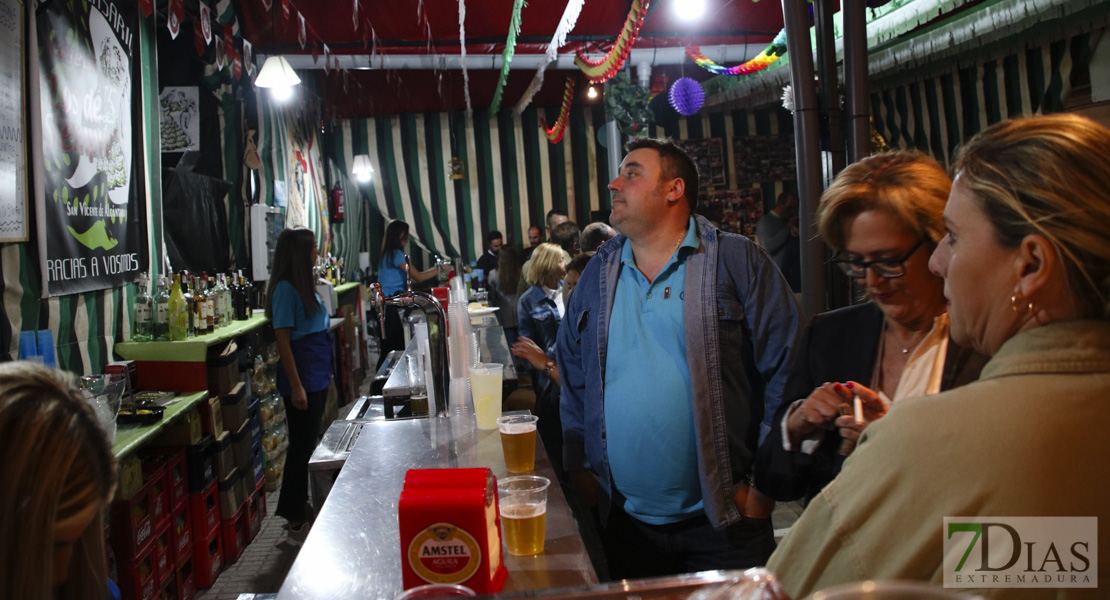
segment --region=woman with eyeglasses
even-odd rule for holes
[[[928,259],[945,230],[943,212],[952,183],[941,166],[921,153],[900,151],[869,157],[844,169],[821,198],[817,213],[819,235],[836,251],[835,265],[864,289],[868,302],[820,314],[812,319],[792,359],[788,381],[774,427],[759,449],[755,469],[757,489],[780,502],[814,497],[838,472],[867,424],[883,416],[892,403],[902,398],[932,394],[976,380],[986,358],[951,342],[942,279],[929,271]]]

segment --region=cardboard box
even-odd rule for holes
[[[244,472],[252,469],[254,457],[253,448],[253,439],[250,434],[249,423],[243,423],[238,432],[232,433],[232,442],[234,449],[235,463],[239,470]]]
[[[225,431],[216,438],[213,451],[213,460],[216,473],[219,479],[225,479],[236,467],[234,451],[232,443],[232,437],[230,432]]]
[[[154,446],[188,446],[200,443],[203,434],[199,412],[194,407],[180,414],[177,419],[165,426],[162,433],[155,439]]]
[[[236,469],[224,480],[220,481],[218,485],[219,491],[220,515],[232,515],[238,512],[244,502],[240,472]]]
[[[208,388],[211,394],[222,396],[230,393],[234,385],[239,382],[238,349],[237,345],[233,340],[221,349],[214,347],[209,352],[207,360],[207,370]]]
[[[224,426],[230,431],[238,431],[242,424],[246,422],[248,417],[247,402],[246,403],[245,392],[246,386],[241,382],[236,382],[229,393],[225,394],[220,397],[220,403]]]
[[[202,431],[217,437],[225,430],[224,421],[221,408],[221,398],[212,394],[198,405],[198,409],[200,413],[202,426]]]

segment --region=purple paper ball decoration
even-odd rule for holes
[[[670,103],[675,110],[681,114],[687,116],[693,115],[699,111],[703,104],[705,99],[705,92],[699,83],[690,78],[683,77],[675,81],[670,90],[669,95]]]

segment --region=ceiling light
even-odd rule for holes
[[[255,86],[262,88],[271,88],[274,98],[280,101],[288,99],[292,94],[291,87],[300,84],[300,79],[287,61],[283,56],[270,56],[266,60],[255,80]]]
[[[371,178],[372,174],[374,170],[367,154],[355,155],[352,172],[360,182],[368,182]]]
[[[678,0],[673,3],[675,16],[682,20],[691,21],[698,19],[706,12],[706,0]]]
[[[587,96],[590,99],[595,99],[598,97],[598,93],[596,89],[592,83],[591,83],[588,89]]]

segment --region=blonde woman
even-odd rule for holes
[[[103,600],[109,597],[103,515],[113,495],[116,481],[116,464],[107,437],[83,395],[61,376],[61,372],[24,362],[0,364],[0,521],[0,598],[27,600]]]
[[[564,250],[555,244],[545,243],[537,247],[523,275],[530,287],[519,297],[517,308],[519,335],[531,339],[548,355],[553,355],[557,332],[565,310],[565,301],[562,284],[570,258]],[[548,379],[546,374],[540,373],[540,386],[546,385]]]

